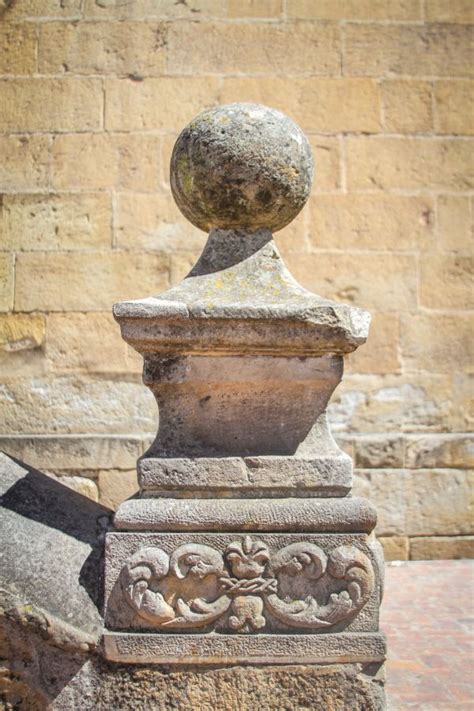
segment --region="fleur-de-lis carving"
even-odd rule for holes
[[[245,578],[250,579],[260,577],[264,572],[266,566],[270,559],[270,553],[268,547],[262,541],[252,541],[251,536],[247,536],[241,541],[236,541],[228,545],[225,552],[225,557],[234,576],[240,579]]]
[[[324,629],[349,619],[359,612],[371,597],[375,584],[375,575],[370,558],[354,545],[341,545],[325,553],[319,546],[307,541],[294,542],[270,554],[268,546],[260,540],[253,541],[250,536],[231,542],[223,552],[205,544],[184,543],[170,554],[159,548],[149,547],[140,549],[125,563],[120,574],[121,589],[129,605],[143,621],[166,630],[207,627],[221,618],[233,632],[250,633],[265,627],[267,614],[290,628]],[[291,597],[285,594],[285,589],[291,591],[288,581],[299,581],[293,589],[296,594]]]

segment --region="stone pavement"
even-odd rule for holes
[[[411,708],[420,711],[472,711],[474,707],[474,660],[472,626],[474,619],[474,562],[465,560],[451,561],[422,561],[388,564],[386,571],[386,591],[382,608],[381,626],[388,636],[389,653],[387,667],[388,711],[404,711]]]

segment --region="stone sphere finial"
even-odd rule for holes
[[[295,122],[281,112],[258,104],[236,103],[209,109],[200,114],[182,131],[175,144],[171,160],[171,187],[176,202],[183,215],[195,226],[205,231],[215,228],[244,230],[250,232],[265,228],[276,231],[287,225],[302,209],[310,193],[313,170],[312,154],[307,138]]]

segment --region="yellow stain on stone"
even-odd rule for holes
[[[194,179],[191,173],[189,165],[187,159],[184,157],[178,160],[178,173],[181,179],[183,190],[186,194],[190,193],[193,188]]]
[[[10,351],[28,350],[40,347],[44,341],[45,329],[45,319],[43,315],[35,314],[31,315],[23,314],[6,314],[0,316],[0,346],[3,350]]]

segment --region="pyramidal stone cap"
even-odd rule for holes
[[[279,111],[256,104],[239,103],[221,106],[202,112],[183,130],[177,140],[172,154],[170,181],[174,198],[183,215],[197,227],[210,233],[203,252],[187,277],[178,285],[158,296],[114,304],[114,315],[121,327],[123,338],[141,354],[195,354],[214,353],[318,356],[329,353],[340,354],[352,351],[367,340],[370,315],[364,310],[325,299],[302,288],[286,269],[273,239],[273,232],[282,229],[300,212],[310,194],[313,171],[313,161],[308,140],[296,123]]]

